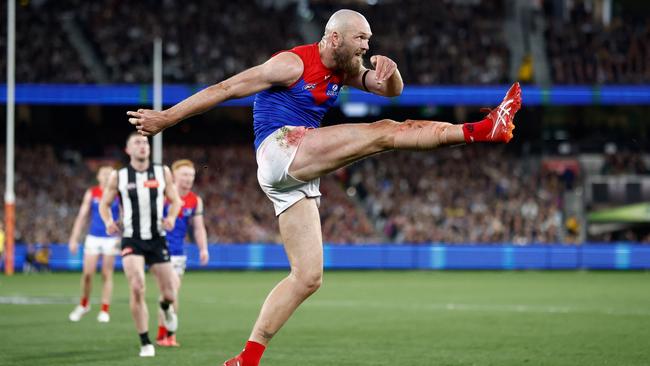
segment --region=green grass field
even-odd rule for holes
[[[327,272],[322,290],[303,305],[270,345],[262,361],[263,366],[308,365],[572,365],[650,365],[650,273],[569,272]],[[178,338],[183,347],[176,349],[158,349],[154,359],[139,359],[139,343],[128,309],[128,296],[124,275],[117,273],[111,324],[100,324],[96,321],[99,281],[96,277],[92,311],[80,323],[70,323],[66,317],[77,300],[79,277],[77,273],[0,276],[0,365],[221,365],[224,360],[241,350],[267,291],[285,274],[279,272],[211,272],[186,274],[181,295],[180,324]],[[149,309],[153,309],[157,292],[152,278],[148,278]],[[150,334],[155,337],[156,324],[152,316]],[[22,301],[41,304],[8,304]]]

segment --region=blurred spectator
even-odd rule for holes
[[[17,82],[69,82],[86,83],[95,82],[82,64],[61,25],[63,16],[72,17],[92,46],[108,73],[109,82],[144,83],[151,81],[151,56],[153,40],[158,35],[164,39],[164,82],[213,83],[265,61],[274,53],[306,42],[301,31],[301,22],[294,5],[283,7],[264,7],[253,1],[240,2],[204,1],[187,3],[176,0],[131,2],[115,0],[86,1],[74,0],[63,2],[46,0],[19,6],[17,13]],[[407,83],[430,84],[493,84],[507,81],[509,57],[502,28],[504,10],[501,1],[460,1],[428,2],[408,0],[383,2],[376,5],[359,8],[376,28],[372,42],[372,54],[384,54],[395,59]],[[338,1],[323,1],[312,5],[315,16],[312,23],[320,33],[331,13],[343,6]],[[0,46],[6,44],[6,35],[2,34]],[[0,59],[0,68],[4,68],[5,59]]]
[[[560,214],[561,198],[565,186],[555,173],[543,172],[526,160],[509,154],[499,147],[469,146],[462,148],[442,149],[433,153],[396,152],[363,161],[322,179],[321,215],[324,241],[332,243],[424,242],[471,243],[512,242],[519,244],[560,242],[559,232],[563,222]],[[231,243],[280,243],[277,222],[271,205],[258,186],[254,150],[248,145],[235,146],[166,146],[165,159],[189,158],[197,164],[196,190],[206,200],[205,220],[210,242]],[[93,181],[92,169],[84,164],[57,157],[69,155],[56,151],[50,146],[19,147],[15,154],[21,158],[16,166],[17,220],[17,237],[25,243],[65,242],[84,191]]]
[[[550,17],[546,37],[547,50],[554,82],[561,84],[609,84],[613,83],[636,84],[650,82],[650,23],[650,19],[635,20],[628,18],[615,17],[607,27],[591,13],[591,8],[585,6],[584,2],[576,1],[568,19],[557,17]]]
[[[504,11],[502,1],[427,1],[405,0],[383,2],[370,6],[357,7],[345,4],[364,14],[369,21],[374,33],[370,43],[370,54],[382,54],[392,58],[396,61],[406,84],[492,84],[508,82],[509,51],[506,46],[505,35],[503,31]],[[339,1],[319,1],[314,7],[318,25],[324,25],[331,14],[342,6]]]
[[[646,165],[641,154],[637,154],[629,152],[615,152],[617,153],[606,154],[601,170],[601,174],[606,175],[625,175],[623,174],[639,175],[650,174],[650,170]]]
[[[369,213],[389,238],[396,242],[418,243],[431,242],[458,243],[486,243],[511,242],[516,244],[561,242],[560,231],[561,221],[560,200],[563,186],[556,175],[539,171],[526,171],[526,161],[507,154],[498,147],[469,146],[461,149],[445,149],[430,153],[398,152],[367,160],[351,168],[353,171],[351,181],[358,181],[369,192],[365,204]]]

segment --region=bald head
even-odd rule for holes
[[[371,34],[369,24],[365,17],[361,13],[347,9],[342,9],[335,12],[329,19],[326,25],[324,35],[326,36],[334,32],[340,33],[357,32],[362,32]]]
[[[339,70],[351,75],[355,75],[360,72],[362,66],[363,56],[369,48],[369,40],[372,35],[369,24],[365,17],[358,12],[347,9],[343,9],[334,13],[330,18],[325,28],[325,32],[320,44],[321,50],[325,58],[330,57],[332,61],[328,67]]]

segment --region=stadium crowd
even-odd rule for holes
[[[349,183],[365,196],[364,201],[368,211],[389,239],[398,242],[492,243],[501,242],[511,242],[517,244],[561,242],[561,195],[564,189],[560,179],[556,174],[543,172],[525,159],[517,159],[500,148],[492,146],[473,146],[440,150],[433,153],[395,153],[368,160],[358,165],[350,175]]]
[[[518,159],[499,148],[479,146],[439,150],[434,153],[390,153],[350,166],[322,179],[321,217],[325,243],[424,242],[467,243],[513,242],[518,244],[560,242],[562,183],[556,175],[543,172],[523,159]],[[272,207],[258,186],[254,153],[249,145],[240,146],[170,147],[166,149],[165,160],[170,162],[177,158],[189,158],[196,162],[197,174],[195,189],[204,199],[206,204],[205,218],[210,242],[233,243],[262,242],[281,242]],[[85,162],[69,158],[49,145],[17,149],[20,163],[16,165],[17,221],[17,238],[26,243],[66,242],[85,189],[94,184],[94,173]]]
[[[549,25],[546,34],[547,51],[552,72],[553,82],[560,84],[609,84],[613,83],[630,84],[650,83],[650,17],[636,19],[615,17],[608,26],[595,19],[589,7],[578,1],[566,19],[550,17]]]
[[[164,82],[212,83],[264,61],[277,51],[307,42],[295,3],[285,7],[265,6],[259,1],[236,2],[210,1],[184,3],[177,0],[131,2],[116,0],[85,1],[77,0],[64,1],[41,0],[21,2],[17,12],[17,82],[56,82],[89,83],[97,82],[83,63],[62,25],[65,19],[72,19],[90,45],[107,76],[107,81],[118,83],[146,83],[151,81],[152,43],[155,36],[164,37]],[[509,82],[510,56],[503,28],[506,4],[502,1],[408,1],[382,1],[373,6],[347,2],[343,4],[361,10],[375,26],[370,54],[383,54],[395,58],[407,84],[493,84]],[[650,81],[650,33],[649,22],[614,18],[610,26],[604,26],[582,7],[576,5],[569,19],[557,18],[548,12],[547,50],[554,83],[637,83]],[[320,28],[332,11],[344,5],[337,1],[319,1],[311,4],[312,22]],[[5,28],[0,31],[0,49],[6,45]],[[0,56],[0,68],[5,69],[6,58]],[[5,18],[6,8],[0,6],[0,17]]]
[[[189,158],[197,163],[196,192],[202,196],[206,204],[205,218],[210,242],[237,243],[264,242],[280,242],[277,225],[272,206],[259,187],[256,178],[256,164],[253,150],[249,145],[228,147],[171,147],[167,149],[165,158],[170,163],[177,158]],[[37,244],[54,242],[66,243],[85,190],[96,183],[94,171],[84,161],[68,157],[69,152],[56,151],[52,146],[18,147],[15,154],[21,158],[16,165],[16,236],[18,242]],[[370,220],[358,203],[348,198],[337,179],[331,176],[322,179],[321,190],[325,197],[320,208],[325,240],[334,243],[355,243],[381,240],[381,236],[376,235]],[[4,192],[4,180],[0,185],[0,189]],[[4,173],[4,164],[0,169]]]

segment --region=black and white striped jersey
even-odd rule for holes
[[[118,170],[118,190],[123,210],[123,237],[145,240],[153,239],[166,235],[162,224],[165,186],[164,167],[158,164],[151,164],[146,171],[137,171],[130,165]]]

